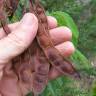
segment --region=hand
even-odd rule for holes
[[[38,21],[36,17],[32,14],[30,13],[26,13],[28,14],[25,14],[21,21],[13,24],[10,24],[9,26],[12,32],[7,36],[6,35],[1,27],[0,32],[0,90],[1,94],[0,96],[22,96],[19,89],[20,89],[21,86],[18,84],[16,82],[17,79],[15,73],[10,69],[11,64],[12,66],[12,62],[11,60],[15,57],[19,55],[31,44],[35,37],[38,29]],[[73,45],[70,40],[71,40],[72,36],[72,33],[69,28],[65,27],[57,27],[57,23],[56,19],[50,16],[48,16],[48,21],[50,29],[50,34],[54,44],[55,44],[55,46],[61,53],[65,57],[67,57],[71,55],[75,50],[74,46]],[[54,79],[58,77],[61,74],[58,71],[53,68],[50,72],[49,77],[51,78],[49,79]],[[5,74],[4,71],[5,69],[10,70],[9,73],[11,74],[10,76],[6,75],[3,74]],[[24,95],[26,92],[28,91],[24,91]],[[22,84],[23,88],[25,85],[23,86]],[[23,89],[26,90],[26,89],[27,88]]]

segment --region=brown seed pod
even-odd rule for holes
[[[13,15],[15,12],[17,8],[19,1],[20,0],[4,0],[4,5],[5,11],[6,11],[8,16],[13,16]]]
[[[7,21],[4,10],[4,2],[5,4],[4,0],[0,0],[0,23],[6,33],[7,34],[11,32],[7,25],[7,22],[5,21]]]

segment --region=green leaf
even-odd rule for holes
[[[72,18],[69,14],[65,13],[66,12],[56,11],[58,12],[54,12],[50,14],[55,17],[57,19],[59,27],[60,26],[66,26],[70,28],[73,34],[72,40],[75,46],[76,46],[78,42],[79,32],[77,27]]]
[[[71,59],[74,63],[74,65],[75,65],[77,70],[84,76],[85,75],[89,77],[91,76],[95,77],[96,75],[96,68],[93,67],[91,63],[92,62],[88,62],[90,61],[77,49],[73,55],[72,54]]]
[[[81,69],[85,69],[83,68],[87,69],[91,67],[92,66],[87,58],[77,49],[76,49],[75,53],[71,56],[71,60],[72,59],[76,66],[76,68]]]

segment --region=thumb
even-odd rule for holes
[[[36,35],[38,27],[38,21],[36,17],[31,13],[26,13],[20,22],[16,30],[12,31],[8,36],[0,40],[0,64],[6,63],[10,61],[11,59],[20,54],[31,44]]]

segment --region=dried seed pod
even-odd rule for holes
[[[46,29],[46,26],[48,26],[47,18],[45,14],[44,9],[40,4],[41,3],[37,3],[35,8],[37,9],[35,9],[39,20],[39,25],[40,23],[37,35],[37,38],[39,45],[42,49],[46,56],[46,57],[51,64],[55,67],[57,68],[55,69],[57,69],[64,74],[71,75],[74,77],[80,78],[79,74],[78,73],[75,69],[72,64],[65,59],[63,57],[60,53],[54,46],[54,43],[53,45],[51,38],[49,33],[48,35],[49,31],[50,30]]]
[[[19,1],[20,0],[5,0],[4,5],[5,11],[6,11],[8,16],[13,16],[13,15],[15,12],[17,8]]]
[[[0,21],[1,25],[6,33],[7,34],[11,32],[8,26],[7,25],[7,21],[6,23],[7,20],[5,14],[4,10],[3,12],[4,6],[4,0],[0,0]]]
[[[37,51],[37,56],[36,54],[34,61],[35,59],[34,63],[35,61],[35,70],[33,78],[33,83],[32,81],[33,87],[33,91],[35,95],[41,94],[45,88],[48,82],[48,76],[50,65],[44,55],[45,54],[40,53],[42,52],[39,48]]]
[[[38,32],[36,37],[37,39],[37,41],[42,50],[45,55],[45,56],[49,63],[53,65],[57,70],[65,75],[65,74],[68,75],[72,76],[76,78],[80,78],[80,77],[79,73],[78,73],[70,62],[64,58],[63,57],[57,49],[55,48],[53,43],[52,42],[49,32],[49,30],[47,18],[45,14],[44,9],[39,2],[39,0],[36,0],[35,5],[30,7],[33,12],[37,17],[39,22]],[[33,86],[35,90],[35,91],[33,90],[34,93],[36,90],[38,91],[36,87],[34,86]],[[39,81],[37,85],[38,87],[39,85]],[[31,2],[32,4],[32,0],[30,0]],[[38,78],[36,78],[37,80],[38,82]],[[36,81],[35,79],[34,83]]]

